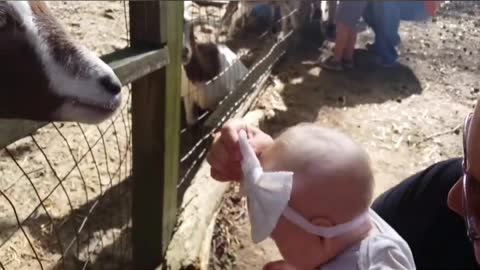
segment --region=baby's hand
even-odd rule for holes
[[[296,270],[296,268],[295,268],[284,261],[282,260],[278,261],[276,261],[268,263],[263,267],[263,270]]]
[[[249,125],[241,119],[234,119],[227,122],[222,128],[220,132],[216,134],[209,153],[207,157],[207,160],[211,166],[211,176],[215,179],[221,181],[238,181],[242,178],[241,163],[241,154],[239,146],[239,130],[245,130],[248,136],[249,142],[257,155],[258,155],[272,144],[273,141],[271,137],[257,128]]]

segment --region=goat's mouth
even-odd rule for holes
[[[106,99],[107,100],[93,100],[80,97],[64,97],[62,100],[62,104],[54,111],[50,117],[52,121],[73,121],[88,124],[99,124],[112,116],[122,104],[122,96],[119,94]]]
[[[67,100],[72,106],[88,110],[96,113],[103,114],[110,114],[114,112],[120,107],[121,103],[121,98],[114,98],[107,102],[99,102],[91,100],[84,99],[78,98],[74,98],[70,97],[72,98],[67,98]]]

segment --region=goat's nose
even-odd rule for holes
[[[121,91],[121,84],[117,78],[115,77],[106,75],[106,76],[101,77],[99,80],[100,84],[104,87],[106,91],[114,95],[116,95],[120,93]]]

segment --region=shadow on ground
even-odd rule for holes
[[[131,231],[128,226],[130,221],[131,193],[132,179],[129,178],[106,190],[101,197],[91,200],[63,217],[51,217],[43,211],[27,220],[23,225],[24,229],[29,232],[32,242],[36,247],[41,246],[44,251],[55,254],[64,254],[64,260],[60,259],[51,269],[122,269],[131,260],[131,250],[130,239]],[[1,242],[6,242],[13,233],[19,230],[18,224],[0,223],[0,229],[2,233]],[[92,262],[86,264],[86,258],[89,258]],[[85,263],[87,267],[83,268]]]
[[[371,55],[365,50],[357,50],[355,54],[356,69],[339,73],[323,70],[319,66],[318,62],[322,55],[321,50],[315,49],[311,42],[290,51],[275,68],[273,72],[283,85],[283,90],[279,92],[286,108],[279,110],[275,109],[275,114],[261,123],[261,128],[269,133],[274,135],[286,128],[302,122],[313,122],[317,120],[318,113],[322,107],[336,108],[351,107],[366,104],[378,104],[393,100],[400,103],[404,99],[412,95],[420,94],[422,90],[419,80],[410,68],[401,64],[391,68],[380,68],[370,63]]]

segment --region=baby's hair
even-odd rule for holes
[[[322,175],[325,182],[334,179],[347,179],[346,184],[353,185],[359,194],[359,207],[364,208],[368,208],[372,200],[374,187],[373,175],[370,164],[370,158],[363,148],[349,137],[343,133],[335,130],[308,123],[302,123],[288,129],[279,135],[271,149],[277,153],[282,153],[279,158],[278,169],[291,171],[298,173],[306,174],[314,178],[317,175]]]

